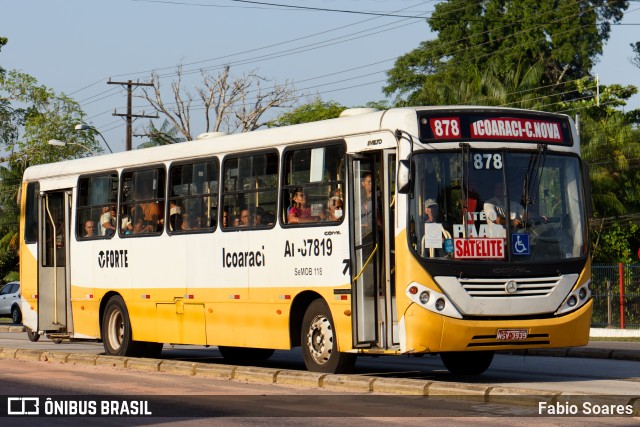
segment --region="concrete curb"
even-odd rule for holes
[[[274,383],[278,374],[281,370],[274,369],[270,368],[264,368],[249,366],[239,366],[234,370],[232,379],[236,380],[252,382],[269,383]]]
[[[372,384],[373,392],[408,395],[416,395],[427,396],[428,394],[427,390],[431,386],[432,381],[409,379],[377,378]]]
[[[206,364],[196,363],[194,375],[223,380],[230,380],[233,378],[236,367],[227,365],[210,365]]]
[[[376,378],[359,375],[343,375],[329,374],[320,380],[320,387],[328,389],[335,390],[358,392],[369,392],[373,390],[373,384],[376,380]]]
[[[276,383],[283,385],[290,385],[310,387],[321,387],[323,379],[328,375],[304,371],[293,371],[283,370],[285,371],[280,371],[276,377]]]
[[[397,378],[372,377],[363,375],[336,375],[245,366],[216,365],[194,362],[141,358],[132,358],[64,352],[0,348],[0,358],[39,362],[53,362],[92,366],[107,365],[145,372],[158,372],[189,376],[196,376],[226,380],[232,380],[273,384],[302,386],[356,393],[368,393],[372,392],[430,397],[448,398],[467,401],[535,407],[544,401],[550,405],[559,402],[570,401],[574,403],[588,402],[592,404],[603,404],[612,405],[627,404],[633,407],[633,416],[640,416],[640,397],[626,396],[595,396],[545,391],[521,388],[514,388],[467,383]]]
[[[186,375],[195,375],[195,369],[196,363],[192,362],[183,361],[167,360],[163,360],[160,364],[160,372],[164,372],[168,373]]]
[[[0,325],[0,332],[18,332],[18,333],[22,332],[26,332],[26,328],[24,326],[20,325],[8,325],[4,324],[6,325]]]
[[[465,400],[480,402],[485,402],[488,391],[491,387],[484,385],[469,384],[465,383],[445,382],[438,382],[434,381],[427,387],[426,391],[428,396],[449,397]]]

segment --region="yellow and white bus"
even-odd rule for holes
[[[580,346],[587,344],[591,313],[587,175],[579,155],[580,146],[574,123],[567,115],[489,107],[414,107],[384,111],[350,110],[337,119],[233,135],[205,134],[190,142],[29,167],[22,183],[20,266],[24,323],[32,340],[44,334],[56,340],[101,340],[108,355],[152,357],[160,352],[164,343],[218,346],[225,359],[266,359],[276,350],[301,346],[307,369],[322,372],[348,372],[358,355],[439,354],[451,373],[480,374],[489,367],[495,350]]]

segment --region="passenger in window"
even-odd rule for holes
[[[169,223],[169,231],[181,230],[181,222],[182,222],[181,218],[182,210],[180,206],[178,206],[175,200],[170,200]]]
[[[319,220],[319,218],[311,216],[311,212],[310,208],[306,206],[306,197],[302,189],[296,188],[292,193],[291,199],[292,201],[292,205],[288,211],[287,218],[287,222],[291,224],[296,223],[315,222]]]
[[[123,213],[121,219],[121,233],[127,235],[132,234],[134,228],[133,215],[128,214],[124,208],[123,209]]]
[[[244,209],[241,211],[240,218],[240,227],[248,227],[253,225],[252,215],[251,214],[248,209]]]
[[[96,235],[96,229],[95,222],[91,220],[87,220],[84,225],[84,237],[95,237]]]
[[[327,214],[326,221],[340,221],[343,216],[343,199],[337,196],[332,196],[329,200],[327,204]]]
[[[183,214],[182,214],[180,230],[185,231],[191,230],[193,229],[192,224],[192,220],[191,216],[187,213]]]
[[[240,217],[236,215],[235,215],[231,217],[231,226],[234,227],[240,227],[241,223]]]
[[[162,223],[162,212],[161,208],[159,204],[155,202],[147,202],[145,203],[140,203],[137,207],[141,209],[143,219],[145,223],[145,231],[150,232],[154,232],[158,231]]]
[[[102,214],[99,220],[99,234],[102,236],[112,237],[115,233],[116,227],[115,228],[116,220],[116,210],[115,206],[104,206],[102,209]]]
[[[276,218],[276,214],[272,211],[266,211],[263,216],[262,219],[264,225],[271,225],[275,224]]]
[[[150,232],[154,232],[161,231],[161,227],[163,222],[163,206],[162,202],[148,201],[137,203],[134,215],[134,219],[137,224],[138,216],[142,216],[145,224],[145,231]],[[153,190],[149,187],[138,187],[139,192],[137,195],[136,200],[148,200],[153,198]]]
[[[338,187],[338,188],[333,189],[330,194],[330,198],[336,196],[342,199],[342,189]]]
[[[229,227],[229,218],[228,209],[226,208],[223,209],[222,218],[222,227],[225,228]]]
[[[132,234],[140,234],[148,232],[143,218],[138,218],[134,224]]]
[[[372,175],[370,172],[366,172],[362,177],[361,182],[362,189],[361,196],[361,225],[363,230],[362,232],[364,236],[372,231],[373,216],[372,189]]]
[[[264,209],[261,207],[256,207],[255,210],[254,221],[254,225],[264,225]]]

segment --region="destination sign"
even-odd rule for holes
[[[481,113],[461,111],[456,111],[457,115],[451,113],[442,113],[438,116],[428,115],[419,116],[420,132],[420,137],[422,141],[436,142],[480,140],[490,142],[536,142],[570,146],[573,142],[568,118],[548,115],[520,115],[508,116],[497,113]]]

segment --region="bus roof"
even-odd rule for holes
[[[490,111],[499,112],[545,114],[540,112],[507,108],[470,106],[433,106],[429,107],[409,107],[373,112],[338,118],[289,126],[223,136],[218,135],[181,143],[64,161],[33,166],[26,169],[23,179],[25,181],[78,175],[138,166],[142,164],[157,164],[165,162],[224,154],[241,150],[253,150],[313,141],[329,140],[388,129],[393,132],[399,127],[408,126],[412,129],[416,128],[416,112],[425,110],[436,111]]]
[[[91,173],[103,170],[132,167],[142,164],[152,164],[240,151],[283,146],[298,142],[328,140],[344,136],[379,130],[384,110],[378,112],[349,117],[325,120],[321,121],[223,136],[207,137],[201,139],[168,145],[82,158],[32,166],[26,169],[23,179],[29,181],[45,178]]]

